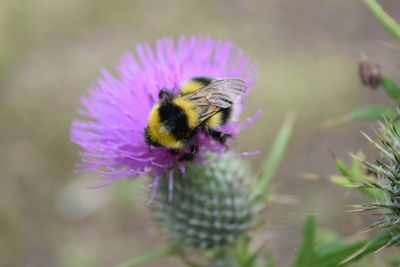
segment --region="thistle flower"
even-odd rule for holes
[[[102,70],[102,76],[94,87],[90,88],[88,96],[82,98],[83,109],[77,111],[86,118],[73,120],[70,139],[84,150],[81,154],[82,160],[78,168],[85,170],[94,171],[105,177],[99,181],[105,186],[119,179],[127,177],[131,178],[148,174],[154,177],[154,181],[151,187],[155,188],[159,180],[164,173],[177,165],[184,171],[184,164],[177,161],[178,156],[171,154],[168,148],[152,148],[151,152],[145,142],[144,133],[150,110],[158,100],[158,94],[161,89],[168,88],[174,93],[178,92],[180,85],[191,78],[201,76],[220,78],[241,78],[247,85],[248,89],[238,105],[237,111],[243,110],[243,103],[255,81],[254,73],[255,67],[241,51],[235,48],[231,42],[212,39],[208,37],[194,36],[190,38],[180,37],[176,44],[171,38],[158,39],[154,51],[148,44],[136,46],[136,56],[130,53],[123,56],[117,69],[118,77],[114,77],[106,70]],[[199,154],[206,152],[223,153],[226,148],[206,135],[199,133]],[[252,123],[260,113],[258,112],[243,123],[234,122],[223,126],[221,131],[235,136],[245,127]]]
[[[400,135],[398,127],[398,124],[389,124],[382,126],[383,134],[379,136],[380,143],[376,142],[367,136],[367,138],[377,149],[382,155],[382,159],[372,163],[364,161],[364,163],[377,178],[376,181],[366,180],[363,185],[376,191],[376,202],[362,208],[365,210],[382,210],[383,218],[370,226],[369,229],[378,228],[383,228],[392,234],[392,239],[385,245],[400,245]]]

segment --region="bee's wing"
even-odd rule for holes
[[[238,79],[230,79],[220,79],[212,81],[209,85],[203,87],[192,93],[184,96],[190,99],[197,107],[197,111],[200,115],[200,122],[202,122],[215,114],[222,108],[227,108],[232,107],[234,103],[238,101],[243,95],[246,89],[246,85],[242,80]]]

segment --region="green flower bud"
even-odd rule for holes
[[[216,250],[223,248],[232,243],[245,233],[254,223],[255,214],[260,206],[252,200],[250,187],[248,183],[254,178],[251,174],[248,166],[239,158],[225,155],[218,160],[202,165],[191,163],[186,166],[186,171],[183,175],[179,170],[174,170],[173,191],[173,198],[169,197],[170,192],[168,175],[162,178],[160,182],[157,196],[153,204],[154,216],[161,230],[169,239],[172,244],[182,248]]]

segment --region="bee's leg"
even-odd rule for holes
[[[207,133],[213,137],[216,140],[222,144],[226,144],[225,143],[227,139],[232,137],[232,135],[224,133],[211,129],[207,129]]]
[[[189,161],[194,160],[195,157],[198,152],[199,148],[198,145],[193,145],[191,146],[190,147],[190,153],[186,153],[182,155],[179,159],[179,161]]]
[[[194,159],[197,154],[199,150],[199,147],[197,138],[194,137],[190,142],[190,147],[189,145],[190,151],[191,152],[183,154],[179,159],[179,161],[189,161],[194,160]]]
[[[178,155],[180,152],[180,150],[178,149],[170,149],[169,152],[173,155]]]

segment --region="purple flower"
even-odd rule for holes
[[[81,153],[82,159],[79,169],[94,171],[105,177],[100,180],[105,186],[121,178],[131,178],[140,175],[151,174],[155,179],[153,185],[154,187],[163,173],[177,165],[184,171],[184,163],[177,161],[178,156],[171,154],[168,148],[153,147],[150,152],[144,137],[144,129],[147,125],[149,113],[154,104],[158,101],[158,92],[163,88],[167,88],[177,93],[181,84],[191,78],[201,76],[220,78],[241,78],[250,89],[255,81],[255,66],[249,63],[249,59],[239,50],[235,49],[231,42],[212,39],[208,37],[194,36],[188,39],[181,36],[175,45],[172,38],[166,38],[158,40],[154,51],[148,44],[136,46],[136,57],[130,53],[123,56],[117,69],[118,77],[114,77],[106,70],[102,70],[102,76],[94,87],[89,90],[89,95],[82,98],[83,109],[77,111],[86,118],[72,121],[71,140],[85,150]],[[199,133],[199,154],[209,151],[219,154],[224,153],[225,147],[204,134]],[[231,123],[223,126],[221,131],[235,135],[254,120],[258,112],[243,123]],[[237,109],[239,113],[243,108],[243,98]],[[245,94],[245,98],[249,92],[249,88]],[[201,161],[199,156],[196,160]]]

